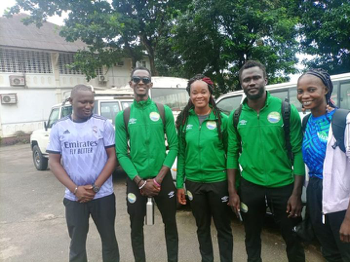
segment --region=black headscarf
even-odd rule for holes
[[[302,75],[310,74],[308,75],[313,75],[321,79],[321,80],[328,90],[327,94],[325,95],[326,99],[326,103],[330,106],[334,108],[336,108],[336,107],[332,101],[331,98],[332,93],[333,89],[333,85],[329,74],[326,70],[319,68],[311,68],[306,72]]]

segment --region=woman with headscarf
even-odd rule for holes
[[[327,261],[350,261],[350,208],[349,204],[350,192],[350,147],[349,143],[350,131],[350,114],[347,115],[347,125],[345,129],[345,143],[347,150],[345,153],[338,147],[334,148],[335,140],[331,124],[332,119],[337,109],[331,100],[331,95],[333,90],[333,86],[329,74],[325,71],[321,69],[311,69],[299,77],[297,85],[297,98],[301,102],[303,107],[311,110],[311,116],[308,118],[304,134],[302,150],[304,160],[309,170],[309,181],[307,189],[307,206],[309,213],[311,222],[314,232],[322,247],[322,254]]]
[[[228,202],[228,188],[226,170],[227,130],[227,116],[221,112],[216,106],[213,96],[214,83],[209,78],[199,74],[188,81],[187,90],[190,96],[188,104],[179,115],[176,122],[179,138],[179,146],[177,176],[177,197],[180,204],[186,204],[184,181],[186,185],[187,195],[191,205],[192,212],[195,218],[197,226],[197,233],[202,261],[214,261],[210,228],[212,216],[218,235],[218,242],[221,262],[232,261],[233,247],[233,240]]]

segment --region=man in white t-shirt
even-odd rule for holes
[[[90,88],[84,85],[77,85],[72,90],[70,99],[73,109],[73,114],[58,121],[52,128],[48,148],[50,169],[57,178],[66,188],[63,202],[65,207],[68,231],[71,238],[69,260],[71,262],[76,261],[83,262],[87,261],[86,246],[87,235],[89,228],[89,217],[91,216],[101,237],[102,243],[102,256],[104,262],[119,262],[119,252],[114,225],[116,212],[115,197],[113,192],[112,173],[116,164],[116,157],[114,148],[115,140],[115,133],[112,125],[106,118],[93,114],[94,96]]]

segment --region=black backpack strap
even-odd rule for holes
[[[291,107],[288,98],[284,99],[286,100],[282,100],[282,109],[281,107],[283,122],[283,127],[285,135],[286,146],[288,155],[289,158],[293,161],[294,156],[292,150],[291,142],[290,141],[290,123]]]
[[[344,140],[344,136],[346,124],[346,120],[347,116],[350,112],[350,110],[344,109],[337,109],[333,115],[331,124],[332,126],[333,134],[336,140],[335,144],[331,147],[334,149],[338,146],[345,154],[346,149],[345,148]]]
[[[164,133],[166,133],[166,128],[165,130],[166,124],[165,109],[163,104],[155,102],[156,105],[158,110],[163,123],[164,129]]]
[[[128,136],[129,136],[128,133],[128,124],[130,117],[130,107],[126,107],[128,108],[125,108],[123,112],[124,122],[125,128],[127,135]]]
[[[239,120],[242,110],[243,104],[239,104],[241,105],[234,111],[233,120],[233,125],[235,129],[240,146],[240,151],[239,149],[240,154],[242,152],[241,137],[238,131],[238,126]]]
[[[309,118],[311,115],[311,113],[310,113],[306,115],[305,115],[303,119],[302,120],[301,129],[302,127],[302,133],[304,134],[306,129],[307,123],[309,119]]]

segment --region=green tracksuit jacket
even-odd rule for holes
[[[130,154],[128,154],[128,141],[124,121],[123,111],[119,112],[116,118],[115,124],[116,140],[116,153],[120,164],[132,181],[137,174],[144,179],[156,177],[163,165],[171,168],[178,151],[178,143],[173,114],[170,108],[164,105],[166,122],[165,129],[169,150],[167,155],[166,150],[164,131],[164,126],[156,105],[149,97],[148,100],[139,102],[134,101],[130,109],[130,117],[128,125],[129,140],[130,146]]]
[[[222,119],[221,130],[223,139],[221,141],[218,136],[217,126],[218,120],[214,113],[212,111],[208,118],[199,126],[199,119],[192,108],[189,112],[188,120],[184,129],[181,127],[179,130],[186,133],[184,139],[179,138],[179,149],[177,171],[177,179],[176,184],[177,188],[183,188],[185,176],[189,181],[206,183],[223,181],[227,179],[226,170],[227,129],[227,116],[221,112]]]
[[[231,112],[228,121],[228,131],[229,137],[227,159],[227,169],[239,169],[239,164],[241,165],[243,178],[255,184],[268,187],[279,187],[290,184],[294,182],[294,175],[305,175],[305,168],[301,152],[302,140],[301,123],[299,113],[295,107],[291,104],[290,129],[290,138],[292,149],[294,156],[294,163],[288,158],[284,134],[282,113],[281,112],[281,99],[271,96],[267,91],[267,97],[265,106],[258,113],[247,105],[247,99],[244,100],[242,110],[237,128],[242,140],[242,152],[239,156],[239,143],[237,137],[236,131],[233,125],[233,119],[234,111]]]

